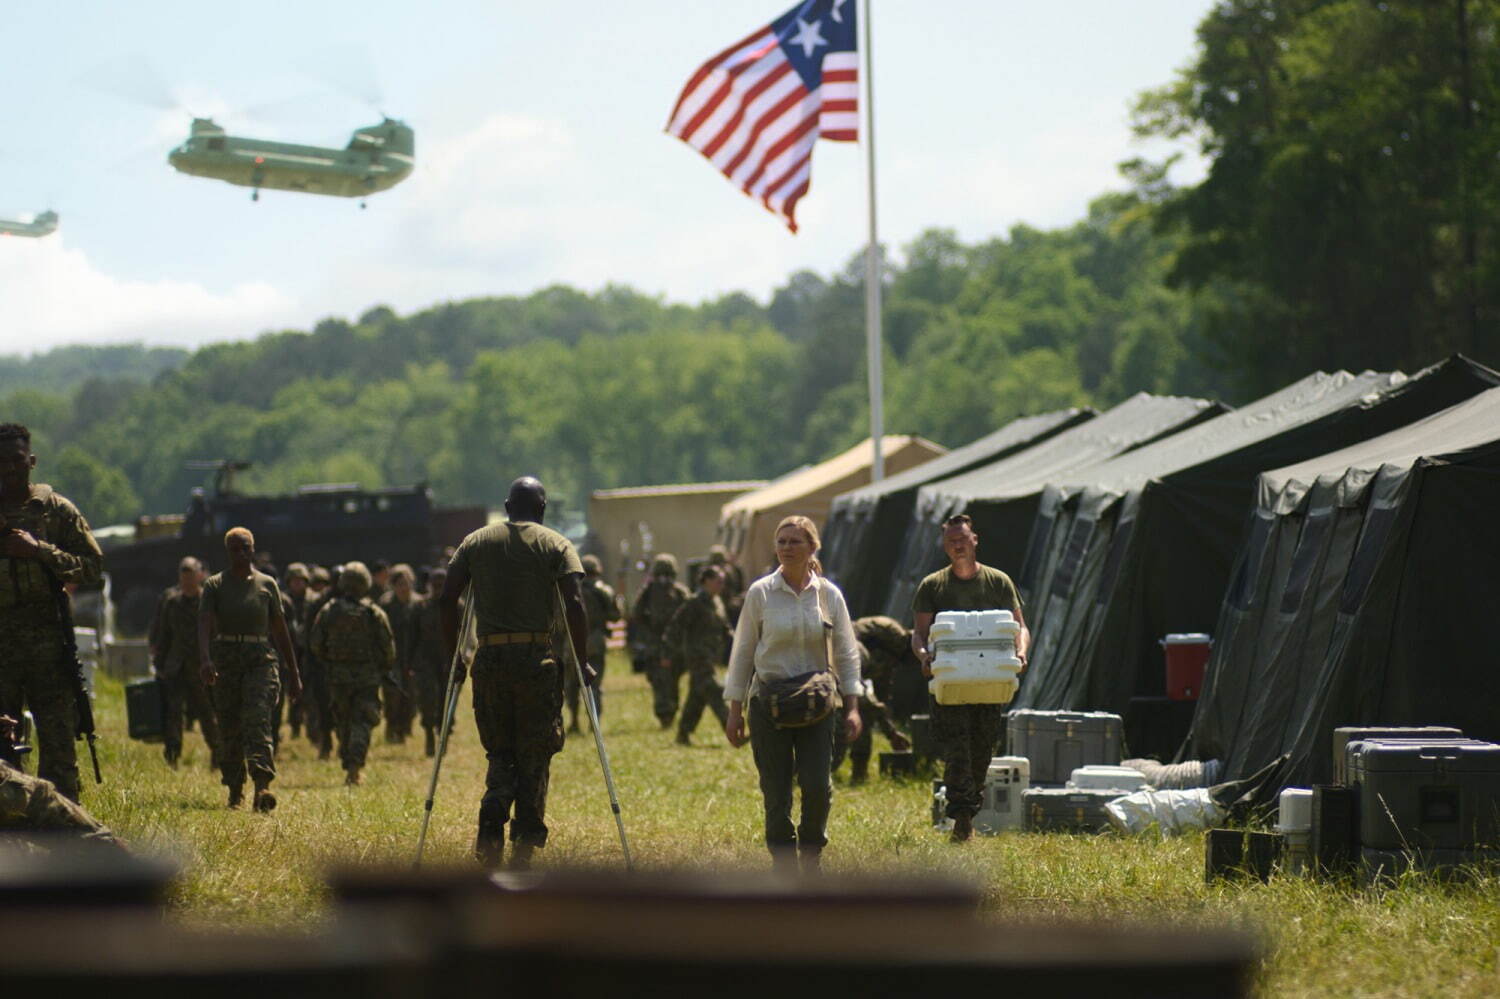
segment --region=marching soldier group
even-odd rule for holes
[[[490,866],[501,862],[509,823],[512,865],[523,866],[546,839],[545,809],[551,757],[563,747],[565,706],[571,731],[579,731],[580,674],[597,704],[609,626],[624,618],[620,598],[605,582],[598,558],[580,557],[567,538],[541,525],[547,500],[540,482],[526,477],[511,485],[506,521],[471,534],[419,592],[411,567],[349,562],[333,571],[294,562],[281,582],[261,568],[251,531],[235,526],[224,537],[227,569],[208,577],[197,558],[182,559],[176,583],[161,596],[149,641],[165,699],[164,756],[172,767],[182,758],[184,717],[196,718],[233,808],[244,804],[247,778],[255,811],[271,812],[283,708],[294,738],[304,729],[324,760],[336,749],[348,785],[360,785],[373,731],[384,719],[387,741],[402,742],[420,717],[427,755],[434,755],[448,672],[458,646],[460,606],[467,606],[478,629],[473,688],[475,717],[489,763],[475,844],[476,857]],[[38,776],[26,791],[76,803],[80,794],[75,744],[82,712],[66,667],[75,657],[66,587],[99,581],[103,556],[79,510],[47,486],[33,483],[30,432],[20,424],[0,424],[0,717],[8,725],[29,707],[35,720]],[[676,725],[676,742],[688,745],[706,707],[725,725],[728,714],[718,671],[727,661],[745,582],[738,568],[717,545],[696,573],[694,593],[678,581],[678,563],[672,555],[658,554],[627,618],[628,645],[651,685],[653,711],[664,730]],[[899,749],[909,745],[885,706],[900,671],[927,669],[926,630],[938,610],[998,605],[1021,611],[1009,577],[974,560],[977,539],[964,518],[954,518],[942,538],[953,565],[925,580],[917,601],[915,633],[885,617],[852,621],[861,663],[861,689],[840,692]],[[946,711],[936,720],[947,772],[956,839],[966,838],[996,721],[983,711]],[[868,726],[834,756],[850,755],[855,783],[866,780],[872,744]],[[20,788],[21,771],[8,768],[0,779]],[[689,678],[686,701],[679,703],[682,676]]]

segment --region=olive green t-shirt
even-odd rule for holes
[[[486,527],[467,535],[450,561],[452,568],[466,570],[470,577],[478,635],[514,632],[545,632],[551,629],[556,603],[555,582],[569,575],[583,575],[583,567],[574,546],[561,534],[538,523],[508,521]]]
[[[268,636],[271,618],[284,618],[281,594],[274,578],[253,569],[248,579],[225,572],[216,573],[207,580],[203,587],[201,609],[216,614],[217,634]]]
[[[926,576],[919,585],[913,601],[913,612],[934,614],[945,611],[1020,610],[1022,606],[1018,591],[1010,577],[1002,571],[980,564],[976,576],[967,580],[957,577],[950,566]]]

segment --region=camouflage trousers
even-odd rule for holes
[[[400,741],[410,735],[415,706],[408,684],[398,686],[387,681],[381,683],[381,694],[383,699],[386,736],[389,741]]]
[[[587,652],[589,663],[597,673],[590,685],[594,695],[596,709],[602,717],[603,712],[602,685],[607,650],[604,636],[591,634],[588,640]],[[572,725],[577,724],[580,707],[580,688],[577,671],[564,663],[564,692],[566,704]]]
[[[683,736],[690,735],[697,727],[705,708],[711,709],[722,727],[727,721],[727,706],[724,701],[722,685],[716,677],[715,664],[710,661],[689,662],[686,671],[688,678],[688,693],[679,722],[678,731]]]
[[[210,649],[218,676],[212,690],[220,734],[219,756],[222,781],[228,787],[242,786],[248,773],[256,789],[268,786],[276,778],[272,726],[281,691],[278,661],[269,645],[215,641]]]
[[[670,668],[663,668],[660,663],[660,657],[653,657],[648,662],[648,677],[653,693],[653,712],[663,727],[668,726],[676,715],[679,706],[680,690],[680,678],[684,670],[679,660],[674,659]]]
[[[983,789],[990,761],[998,742],[1006,706],[997,704],[941,705],[933,699],[930,705],[933,738],[938,756],[943,762],[949,817],[974,816],[981,808]]]
[[[373,729],[381,721],[380,683],[373,681],[361,683],[335,680],[330,682],[330,695],[340,761],[345,770],[362,768],[365,764]]]
[[[304,659],[299,659],[299,667],[304,688],[299,702],[302,706],[307,735],[310,741],[321,749],[331,749],[333,725],[332,707],[326,668],[316,657],[309,655]]]
[[[34,717],[38,776],[53,783],[59,792],[77,802],[80,790],[75,741],[77,733],[77,709],[72,681],[62,668],[63,636],[51,603],[43,607],[19,607],[0,610],[0,712],[19,720],[28,706]]]
[[[448,678],[446,673],[440,673],[435,670],[420,668],[414,671],[410,684],[420,716],[421,724],[424,729],[439,730],[443,721],[444,699]]]
[[[114,846],[120,845],[108,828],[96,820],[77,804],[60,793],[51,782],[27,775],[0,760],[0,830],[5,833],[68,834],[74,835],[91,844]]]
[[[473,704],[477,726],[488,761],[485,791],[479,812],[479,837],[493,841],[502,836],[505,823],[511,822],[511,841],[538,847],[544,846],[549,832],[544,820],[552,757],[563,747],[562,688],[559,663],[546,646],[521,644],[480,647],[473,665]]]
[[[203,685],[200,671],[196,663],[187,663],[180,666],[176,672],[159,675],[163,699],[163,723],[164,747],[169,760],[175,761],[182,749],[185,708],[190,710],[198,721],[214,767],[219,767],[219,732],[209,688]]]

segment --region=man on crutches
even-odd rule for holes
[[[537,478],[524,477],[512,483],[505,505],[507,520],[470,533],[455,553],[439,600],[444,646],[454,673],[454,688],[463,681],[464,665],[453,657],[459,638],[460,598],[467,587],[478,638],[473,664],[473,701],[477,726],[488,761],[485,791],[480,804],[474,856],[486,867],[499,867],[503,857],[506,823],[510,824],[511,868],[526,868],[535,849],[545,845],[549,831],[544,821],[551,757],[563,747],[563,668],[571,664],[566,651],[552,646],[558,591],[574,658],[588,682],[594,673],[587,663],[587,620],[581,592],[582,563],[574,547],[563,535],[543,526],[546,492]]]

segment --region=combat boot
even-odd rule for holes
[[[429,727],[425,731],[425,744],[424,748],[425,754],[428,758],[434,757],[436,753],[436,739],[434,729]]]
[[[268,813],[274,810],[277,804],[277,800],[273,792],[267,787],[258,787],[255,791],[253,802],[253,809],[259,813]]]
[[[243,804],[244,794],[244,789],[242,784],[240,785],[233,785],[228,788],[228,800],[227,807],[231,809],[237,809]]]
[[[180,747],[170,746],[164,748],[164,759],[170,769],[177,770],[180,758]]]
[[[960,814],[954,818],[954,823],[950,838],[951,842],[960,843],[968,841],[972,836],[973,832],[972,817],[965,814]]]
[[[679,730],[675,740],[676,744],[682,746],[692,746],[692,742],[688,733]]]
[[[850,785],[861,785],[867,783],[869,778],[869,758],[851,759],[851,768]]]
[[[520,842],[511,842],[511,856],[509,868],[516,871],[524,871],[530,868],[535,848],[531,844]]]
[[[349,767],[346,771],[346,778],[345,782],[346,786],[359,786],[362,782],[361,772],[359,767]]]

